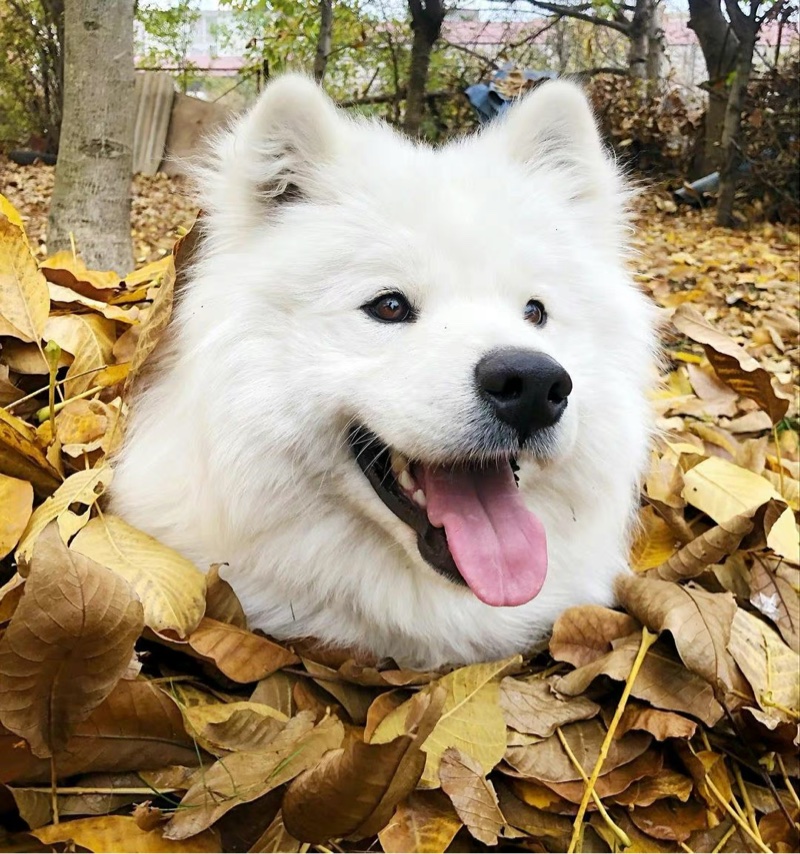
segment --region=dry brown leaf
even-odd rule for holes
[[[0,408],[0,473],[30,482],[38,496],[47,497],[60,485],[63,479],[60,473],[47,458],[45,449],[41,444],[35,431],[27,424]]]
[[[375,697],[375,690],[341,680],[337,671],[302,657],[302,661],[309,674],[315,678],[315,683],[338,701],[353,723],[357,725],[362,725],[366,723],[368,711]]]
[[[47,281],[71,290],[95,300],[109,300],[120,285],[120,277],[112,271],[89,271],[84,262],[70,251],[66,250],[56,253],[41,263],[41,269]]]
[[[103,567],[68,551],[54,526],[39,537],[22,599],[0,643],[0,724],[25,738],[37,756],[46,757],[64,748],[75,730],[110,693],[127,668],[143,624],[141,605],[125,581]]]
[[[165,764],[190,765],[198,763],[198,748],[185,731],[180,712],[174,702],[163,692],[146,681],[130,681],[122,679],[101,705],[77,729],[65,748],[55,756],[55,764],[62,777],[93,771],[130,771],[162,768]],[[50,761],[36,758],[18,736],[0,728],[0,782],[50,782]]]
[[[433,671],[416,671],[408,669],[393,669],[379,670],[375,667],[361,664],[349,658],[338,667],[338,674],[344,679],[359,685],[371,687],[403,687],[423,685],[428,684],[441,676],[441,673]]]
[[[785,641],[794,652],[800,653],[800,592],[787,581],[776,574],[769,571],[762,561],[757,559],[753,564],[750,577],[750,603],[775,624]]]
[[[485,777],[481,768],[472,758],[451,747],[443,752],[439,768],[439,775],[442,789],[449,797],[460,819],[474,838],[486,845],[496,845],[506,823],[498,803],[497,795],[491,782]]]
[[[629,814],[634,824],[645,833],[658,839],[671,840],[685,842],[693,831],[708,828],[706,810],[702,804],[694,803],[683,804],[670,799],[660,800],[648,807],[640,807],[632,810]]]
[[[404,854],[411,851],[421,854],[443,854],[449,847],[462,825],[450,801],[441,791],[427,791],[425,792],[413,792],[399,804],[389,823],[378,834],[381,846],[386,854]]]
[[[659,800],[666,798],[676,798],[683,802],[688,801],[693,789],[693,781],[689,778],[672,770],[662,770],[658,775],[633,782],[630,786],[609,799],[614,803],[625,806],[635,806],[639,807],[648,806]]]
[[[219,838],[215,831],[207,830],[195,836],[188,842],[177,842],[164,837],[160,830],[143,831],[132,816],[106,816],[80,819],[40,828],[31,832],[42,842],[48,844],[72,841],[80,846],[98,854],[112,851],[116,854],[171,854],[181,852],[213,853],[221,850]]]
[[[250,702],[240,701],[227,703],[211,703],[188,706],[182,706],[181,710],[189,733],[206,749],[213,753],[232,751],[257,751],[264,747],[283,730],[288,717],[266,705]]]
[[[288,717],[292,717],[296,711],[292,696],[292,692],[297,676],[279,671],[258,682],[249,698],[251,702],[264,704],[280,712]]]
[[[581,776],[558,738],[554,735],[540,742],[525,746],[508,748],[504,757],[506,762],[526,778],[549,783],[559,783],[580,780]],[[607,729],[598,718],[587,721],[581,721],[564,726],[561,731],[565,739],[582,768],[589,774],[596,764]],[[646,751],[653,739],[648,733],[632,732],[612,742],[602,770],[606,774],[621,765],[631,762]]]
[[[4,558],[16,546],[26,527],[33,511],[33,488],[29,482],[0,474],[0,559]]]
[[[800,680],[798,676],[798,655],[785,643],[774,629],[756,616],[737,608],[728,647],[753,690],[757,703],[769,718],[777,722],[796,722],[800,713]]]
[[[171,630],[183,637],[192,632],[201,620],[205,607],[205,577],[190,561],[117,517],[106,514],[101,518],[93,519],[78,533],[69,548],[116,572],[128,581],[143,604],[146,625],[157,632]]]
[[[678,330],[691,339],[703,345],[707,357],[719,378],[736,392],[755,401],[770,417],[773,424],[777,424],[785,415],[790,401],[776,396],[769,373],[759,366],[758,362],[726,335],[709,324],[697,310],[687,305],[681,305],[674,313],[672,321]]]
[[[733,797],[732,787],[723,756],[707,750],[693,751],[689,742],[677,742],[676,751],[684,765],[691,775],[698,793],[710,809],[718,813],[723,809],[716,792],[721,796],[723,803],[729,803]],[[708,782],[713,783],[713,788]]]
[[[8,582],[0,587],[0,627],[9,621],[15,612],[24,591],[24,586],[25,580],[19,573],[15,573]]]
[[[305,854],[310,846],[295,839],[286,831],[280,810],[271,823],[249,850],[249,854],[268,854],[273,851],[282,854]]]
[[[32,255],[23,230],[15,225],[4,215],[0,213],[0,335],[7,335],[25,342],[40,342],[48,316],[50,301],[46,282]]]
[[[691,671],[701,676],[713,685],[721,685],[730,690],[738,688],[741,681],[736,664],[727,651],[731,625],[736,609],[735,599],[729,594],[713,594],[693,585],[685,586],[650,578],[623,576],[617,582],[617,594],[625,609],[650,629],[657,632],[667,631],[671,632],[681,659]]]
[[[0,364],[0,407],[6,407],[24,396],[24,392],[11,382],[8,365]],[[5,346],[2,353],[5,357]]]
[[[37,541],[43,530],[55,519],[62,541],[66,542],[82,527],[88,522],[90,509],[105,491],[112,480],[113,473],[110,467],[102,466],[96,469],[88,469],[76,472],[65,480],[58,489],[35,510],[24,532],[16,552],[16,559],[24,567],[31,558]],[[86,510],[81,514],[76,514],[69,508],[75,504],[86,505]]]
[[[380,722],[409,699],[409,692],[401,689],[396,689],[381,693],[375,699],[368,710],[364,730],[364,741],[370,741]]]
[[[507,677],[500,683],[500,704],[505,716],[506,723],[519,732],[547,738],[552,735],[558,727],[575,721],[593,718],[601,709],[597,704],[585,697],[562,699],[552,692],[550,683],[540,678],[531,678],[524,680]]]
[[[342,724],[333,718],[327,718],[315,727],[310,713],[301,713],[290,720],[280,734],[259,751],[233,753],[219,760],[201,773],[181,801],[181,805],[166,827],[165,837],[169,839],[186,839],[208,828],[235,806],[253,801],[287,782],[308,768],[316,766],[327,752],[338,747],[344,735]]]
[[[672,712],[659,710],[637,703],[628,703],[617,727],[616,734],[621,735],[632,730],[643,730],[648,732],[659,741],[663,741],[668,738],[690,739],[695,733],[697,728],[697,724],[684,716]]]
[[[219,571],[220,565],[213,564],[206,575],[206,616],[219,622],[226,623],[241,629],[247,629],[247,620],[242,607],[231,585],[220,576]]]
[[[657,568],[653,574],[666,581],[679,581],[693,578],[699,575],[711,565],[720,563],[737,549],[745,538],[758,528],[764,529],[766,536],[783,509],[783,504],[773,499],[761,506],[737,515],[723,523],[713,527],[687,544]]]
[[[422,786],[428,788],[438,787],[438,765],[442,754],[447,747],[454,746],[476,759],[486,774],[502,759],[506,744],[506,725],[499,703],[499,682],[502,677],[517,669],[521,663],[521,656],[515,656],[501,661],[467,666],[448,674],[424,690],[430,692],[440,686],[446,690],[445,705],[440,719],[423,746],[427,759],[422,778]],[[405,731],[405,722],[410,708],[417,698],[413,698],[383,718],[372,736],[372,743],[380,744],[392,740]]]
[[[598,796],[603,799],[619,794],[643,778],[654,779],[661,775],[663,766],[663,756],[655,750],[648,750],[629,762],[601,775],[596,781],[595,790]],[[580,804],[585,792],[585,785],[582,779],[560,783],[548,781],[544,784],[561,798],[574,804]],[[583,769],[588,778],[593,769],[590,767]]]
[[[297,656],[278,644],[246,630],[204,616],[186,640],[187,651],[214,663],[224,675],[236,682],[244,684],[260,681],[281,668],[299,662]]]
[[[708,726],[713,726],[723,716],[723,709],[715,699],[712,687],[706,680],[690,671],[661,650],[658,644],[649,649],[631,691],[632,695],[662,709],[689,714],[701,720]],[[604,674],[617,681],[626,681],[640,645],[640,634],[616,642],[614,650],[599,660],[584,666],[557,680],[555,686],[558,692],[570,696],[581,695],[599,675]]]
[[[640,624],[631,616],[598,605],[585,605],[569,608],[558,617],[554,626],[550,642],[550,653],[557,661],[566,661],[577,668],[600,659],[611,651],[613,641],[640,631]]]
[[[558,839],[563,839],[563,845],[554,845],[554,850],[566,850],[568,840],[572,830],[572,820],[549,811],[537,808],[519,799],[505,786],[501,784],[498,788],[498,793],[500,808],[508,824],[536,838],[544,837]]]
[[[284,797],[282,808],[285,827],[291,835],[303,841],[320,843],[332,838],[362,839],[377,833],[386,826],[398,803],[415,789],[426,763],[421,747],[442,715],[446,692],[439,688],[430,693],[417,695],[410,703],[403,734],[387,742],[367,744],[355,738],[349,739],[342,748],[331,752],[315,767],[307,771],[291,783]]]

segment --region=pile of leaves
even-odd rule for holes
[[[620,610],[587,605],[569,609],[558,619],[547,650],[440,672],[417,672],[342,650],[320,649],[311,639],[279,644],[250,627],[222,566],[203,573],[186,559],[104,510],[102,496],[114,474],[108,460],[123,436],[130,387],[164,329],[196,232],[181,240],[175,252],[124,278],[88,269],[70,252],[37,261],[17,210],[0,196],[0,785],[0,848],[11,850],[163,851],[415,851],[476,850],[575,851],[794,851],[798,847],[800,566],[795,515],[800,507],[800,448],[791,374],[798,364],[797,330],[789,310],[757,296],[787,276],[792,247],[773,251],[771,260],[739,252],[715,264],[682,250],[660,251],[663,269],[642,280],[672,317],[665,329],[665,381],[653,398],[662,434],[654,447],[630,561],[635,572],[619,581]],[[763,333],[757,359],[708,320],[726,300],[709,282],[742,280],[732,309],[752,298]],[[681,237],[665,229],[657,238],[665,244]]]

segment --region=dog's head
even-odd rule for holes
[[[218,164],[202,178],[209,225],[205,279],[218,280],[202,306],[204,328],[216,341],[227,384],[217,396],[227,416],[247,434],[247,476],[262,469],[268,479],[276,452],[292,460],[293,486],[314,497],[327,496],[382,527],[415,560],[468,587],[492,605],[519,605],[536,596],[545,578],[547,554],[543,524],[526,506],[516,485],[519,467],[544,473],[586,458],[585,448],[612,437],[627,408],[639,409],[651,333],[647,304],[628,282],[620,261],[625,199],[616,170],[606,158],[584,95],[570,83],[546,83],[482,134],[435,150],[413,143],[383,125],[349,119],[305,78],[287,77],[272,83],[258,103],[217,145]]]

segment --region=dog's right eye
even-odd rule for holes
[[[392,323],[409,322],[415,319],[414,310],[405,297],[400,292],[382,295],[371,302],[361,306],[371,317],[385,323]]]

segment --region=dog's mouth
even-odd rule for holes
[[[513,457],[495,459],[485,464],[457,461],[443,465],[431,465],[411,460],[385,444],[367,428],[355,427],[349,433],[349,442],[357,463],[380,499],[397,517],[416,532],[418,549],[423,559],[437,571],[454,582],[466,584],[481,601],[494,606],[511,606],[524,604],[537,596],[544,582],[547,568],[546,536],[542,523],[525,505],[517,486],[516,463]]]

